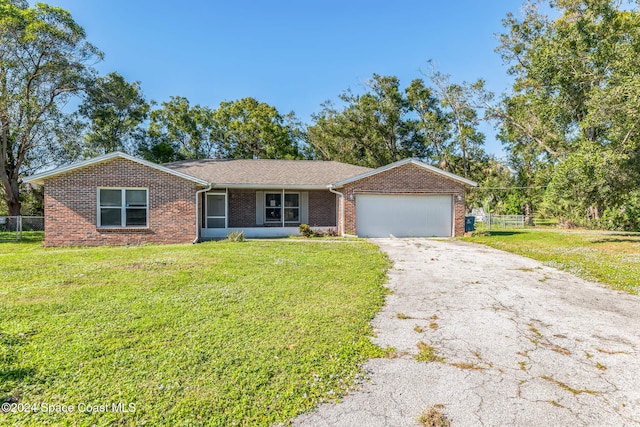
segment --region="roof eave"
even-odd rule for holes
[[[266,184],[244,183],[246,184],[238,183],[218,183],[213,186],[214,189],[223,189],[227,188],[232,189],[254,189],[277,190],[326,190],[329,185],[323,184]]]
[[[180,172],[165,167],[121,152],[113,152],[90,159],[74,163],[45,172],[32,175],[23,179],[24,183],[44,185],[46,179],[65,173],[104,162],[116,158],[122,158],[151,168],[166,173],[188,180],[203,186],[211,185],[208,181]]]
[[[477,183],[470,180],[429,165],[415,159],[407,158],[372,170],[332,184],[328,187],[333,188],[340,188],[352,182],[358,181],[365,178],[376,175],[385,171],[410,163],[424,168],[432,172],[469,186],[477,187]]]

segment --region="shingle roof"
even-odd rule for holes
[[[189,160],[164,164],[163,166],[172,170],[208,181],[218,186],[252,186],[280,186],[325,187],[332,183],[340,181],[371,171],[373,169],[332,161],[286,160],[228,160],[202,159],[200,160]]]

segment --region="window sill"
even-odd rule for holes
[[[135,232],[142,233],[151,232],[151,229],[148,227],[97,227],[97,231],[102,232],[107,232],[105,233],[114,232],[118,233],[127,232]]]

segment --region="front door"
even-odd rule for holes
[[[226,193],[208,193],[206,196],[206,228],[227,228],[227,212]]]

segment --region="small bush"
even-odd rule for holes
[[[241,232],[230,232],[227,237],[227,240],[234,242],[241,242],[245,241],[245,237],[244,232],[240,231]]]
[[[338,234],[337,229],[333,228],[330,228],[326,231],[325,235],[331,237],[338,237]]]
[[[301,234],[305,237],[309,238],[314,236],[314,232],[311,227],[307,224],[302,224],[299,226],[299,230]]]
[[[305,237],[309,238],[314,237],[337,236],[337,231],[333,229],[329,229],[326,233],[320,230],[315,230],[311,228],[308,224],[301,224],[299,228],[300,233]]]

